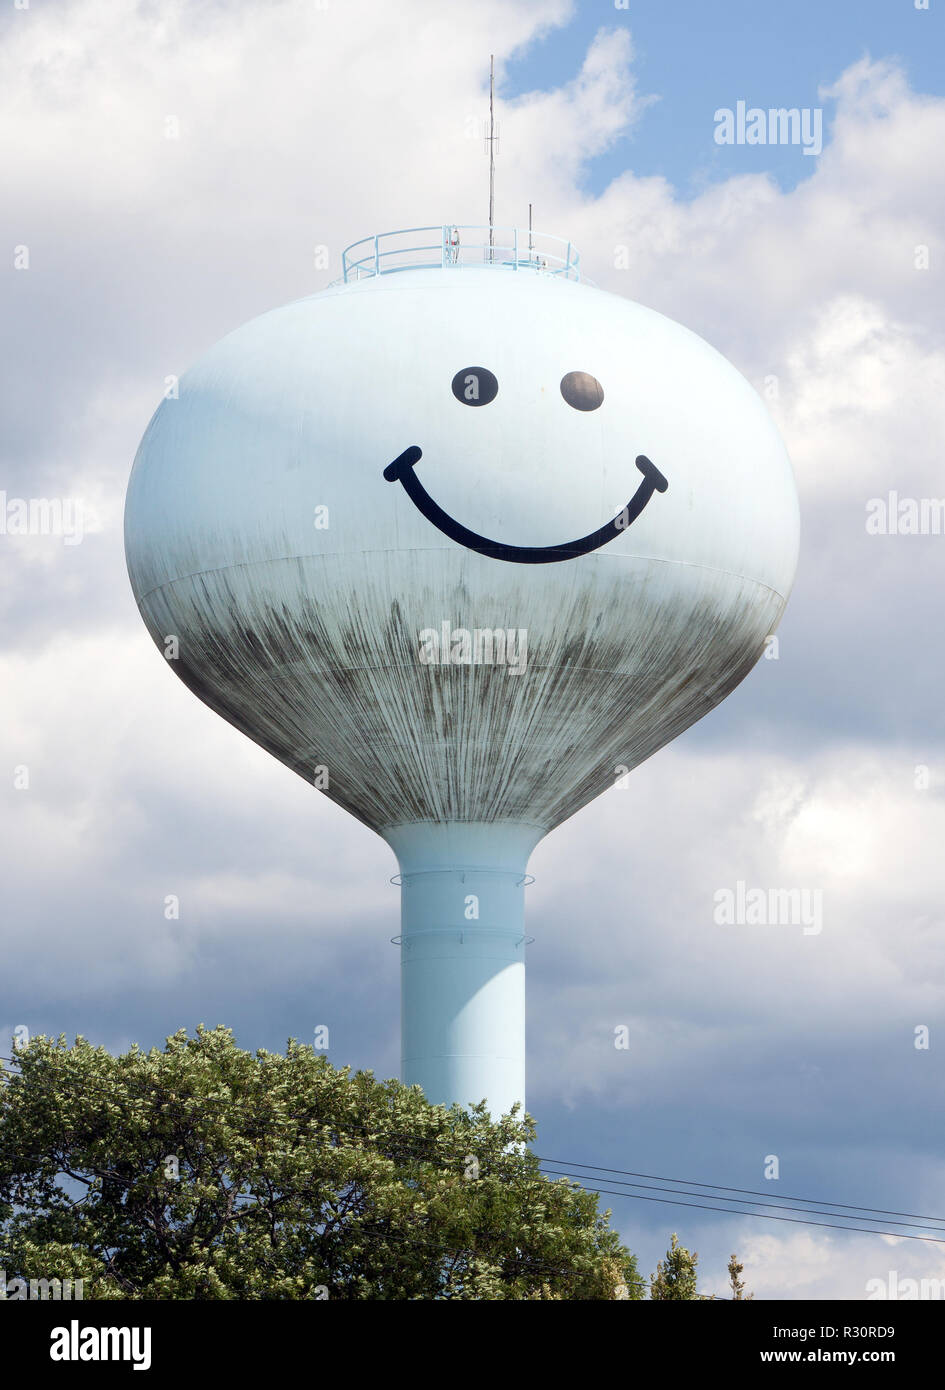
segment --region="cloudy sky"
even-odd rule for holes
[[[487,164],[479,135],[488,107],[489,52],[496,53],[499,130],[496,220],[522,224],[533,201],[537,227],[571,236],[597,284],[681,320],[724,352],[766,398],[795,465],[804,524],[800,568],[774,660],[764,660],[720,709],[550,836],[533,855],[529,902],[529,1104],[549,1158],[944,1217],[942,1054],[945,1049],[945,743],[941,622],[945,535],[869,533],[869,500],[944,496],[945,352],[942,296],[945,106],[940,56],[945,7],[858,0],[765,7],[729,0],[724,5],[488,0],[459,9],[427,0],[186,4],[179,0],[33,0],[0,19],[0,120],[3,140],[0,488],[10,498],[81,499],[84,537],[0,534],[0,803],[3,889],[0,1029],[86,1036],[116,1050],[204,1022],[232,1025],[242,1046],[277,1048],[328,1023],[333,1061],[395,1075],[399,1064],[398,900],[388,846],[204,708],[166,668],[137,615],[125,572],[120,518],[132,457],[166,383],[233,327],[335,279],[346,244],[386,228],[486,220]],[[649,1273],[675,1229],[700,1255],[706,1290],[721,1290],[727,1256],[737,1249],[757,1297],[864,1298],[868,1278],[945,1277],[945,1248],[607,1197],[624,1237]],[[739,882],[821,892],[823,929],[715,925],[714,894]],[[715,143],[715,112],[738,104],[822,110],[823,149]],[[180,897],[180,920],[164,919],[166,895]],[[765,1180],[766,1155],[778,1155],[780,1181]],[[618,1026],[629,1027],[630,1049],[613,1048]]]

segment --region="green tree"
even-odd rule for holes
[[[333,1067],[322,1054],[290,1040],[285,1055],[239,1050],[229,1029],[199,1029],[193,1038],[182,1029],[161,1049],[113,1055],[82,1040],[34,1038],[0,1082],[0,1264],[8,1279],[83,1278],[85,1299],[603,1299],[643,1297],[637,1265],[597,1207],[598,1197],[566,1179],[548,1180],[527,1145],[536,1137],[531,1118],[491,1121],[483,1104],[467,1111],[431,1106],[418,1089]]]
[[[698,1253],[690,1251],[679,1244],[677,1234],[672,1233],[670,1246],[666,1253],[665,1261],[659,1261],[656,1272],[651,1276],[650,1298],[654,1300],[696,1300],[699,1296],[697,1292],[697,1276],[696,1272]]]
[[[737,1301],[753,1299],[753,1294],[745,1292],[746,1286],[740,1277],[745,1266],[737,1261],[737,1256],[733,1253],[727,1266],[732,1294],[732,1299]]]

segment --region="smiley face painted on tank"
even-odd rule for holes
[[[668,479],[645,455],[636,455],[635,466],[643,476],[633,496],[611,521],[584,536],[552,546],[519,546],[494,540],[475,532],[440,507],[421,482],[414,469],[424,455],[419,445],[412,445],[399,454],[382,472],[388,482],[399,482],[419,512],[442,533],[459,544],[490,558],[512,563],[545,564],[569,560],[595,551],[621,534],[644,510],[656,492],[663,493],[668,490]],[[464,406],[482,408],[494,402],[499,392],[499,383],[494,373],[485,367],[473,366],[456,371],[451,383],[452,395]],[[604,407],[604,391],[599,381],[588,372],[571,370],[560,379],[561,399],[576,412],[588,413]]]

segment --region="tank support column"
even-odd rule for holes
[[[419,1084],[431,1103],[468,1105],[485,1099],[494,1118],[506,1113],[516,1101],[525,1106],[525,960],[524,897],[527,858],[544,832],[537,827],[503,823],[407,826],[384,832],[400,861],[402,904],[402,1077],[406,1084]]]

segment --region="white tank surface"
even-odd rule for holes
[[[330,289],[264,315],[222,339],[181,379],[178,399],[163,401],[142,439],[127,492],[126,549],[134,595],[155,642],[178,636],[177,673],[206,704],[390,842],[404,873],[405,1073],[437,1101],[488,1099],[495,1111],[524,1096],[524,951],[519,902],[528,854],[540,838],[715,706],[751,670],[782,614],[795,574],[800,520],[791,465],[764,405],[740,373],[698,336],[649,309],[582,283],[568,257],[487,251],[478,264],[456,257],[453,228],[421,229],[438,251],[421,269],[372,240],[373,258]],[[492,873],[497,895],[491,917],[470,917],[467,872]],[[442,896],[456,874],[453,910]],[[421,1012],[420,1037],[408,1024]]]

